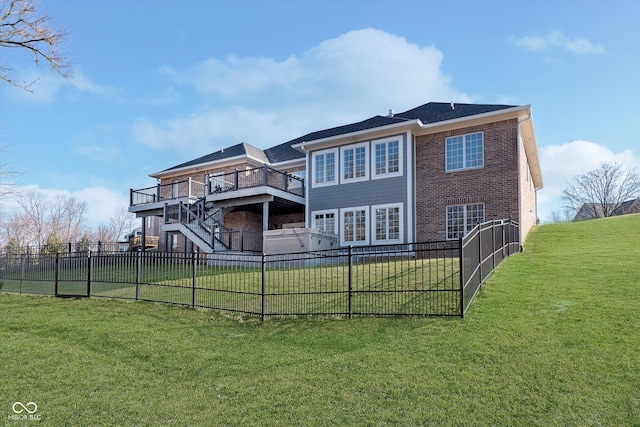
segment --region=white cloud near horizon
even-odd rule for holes
[[[510,37],[509,40],[517,46],[530,51],[539,52],[547,51],[553,48],[558,48],[578,54],[605,54],[605,47],[599,43],[594,43],[586,39],[577,37],[578,38],[571,39],[559,31],[553,31],[543,36],[538,36]]]
[[[421,46],[409,42],[404,38],[376,29],[364,29],[345,33],[335,38],[323,41],[297,56],[292,54],[282,61],[265,57],[244,57],[210,58],[179,71],[165,65],[159,70],[176,84],[191,87],[201,96],[206,106],[190,114],[155,123],[144,117],[137,118],[132,130],[135,141],[159,150],[180,150],[186,161],[188,155],[202,155],[243,141],[264,148],[285,142],[309,132],[362,120],[377,114],[386,115],[390,108],[398,112],[431,101],[473,102],[470,96],[454,87],[452,78],[441,69],[444,53],[432,46]]]
[[[49,188],[42,188],[36,184],[15,187],[15,191],[19,194],[23,193],[36,192],[43,194],[49,200],[53,200],[58,196],[72,197],[81,202],[85,202],[87,206],[84,225],[93,231],[102,223],[108,224],[110,219],[115,213],[117,209],[130,206],[128,198],[121,193],[113,190],[104,186],[99,186],[89,187],[76,191],[71,192],[64,190]],[[20,209],[19,206],[15,200],[3,200],[2,215],[9,215]]]
[[[626,169],[635,169],[640,171],[640,155],[630,150],[615,152],[603,145],[595,142],[580,140],[575,140],[570,142],[557,145],[542,146],[539,151],[544,183],[544,187],[538,194],[539,214],[543,221],[550,220],[553,211],[560,211],[562,207],[561,195],[563,190],[571,179],[575,176],[597,168],[604,162],[615,162],[623,164]]]

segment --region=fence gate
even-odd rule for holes
[[[92,275],[91,268],[92,264],[91,251],[85,253],[65,254],[56,254],[55,261],[55,284],[54,288],[56,297],[69,298],[89,298],[91,291],[91,279]]]

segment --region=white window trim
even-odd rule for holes
[[[316,215],[325,215],[325,220],[327,214],[334,214],[334,220],[335,234],[339,234],[340,229],[339,228],[339,213],[338,209],[333,209],[331,210],[326,210],[312,211],[311,214],[311,226],[310,228],[316,229],[315,226],[315,219]]]
[[[369,142],[363,142],[361,143],[353,144],[344,146],[340,148],[339,175],[341,184],[360,182],[369,180],[370,158],[370,149]],[[346,150],[350,150],[353,149],[355,154],[355,150],[360,147],[365,147],[365,173],[363,177],[344,178],[344,159]],[[354,159],[354,169],[355,167],[355,157]]]
[[[372,244],[397,244],[404,243],[404,228],[403,205],[402,203],[390,203],[392,204],[371,205],[371,211],[370,216],[372,225],[371,226],[371,236]],[[387,208],[399,208],[399,239],[392,239],[378,240],[376,237],[376,209],[385,209]]]
[[[478,132],[471,132],[466,134],[458,135],[452,135],[446,138],[445,139],[445,172],[448,173],[481,169],[485,167],[485,149],[486,145],[485,136],[483,130]],[[482,166],[465,167],[466,161],[466,137],[475,134],[482,134]],[[463,137],[463,145],[462,149],[463,153],[463,167],[454,169],[448,169],[447,161],[448,155],[447,140],[450,138],[455,138],[458,137]]]
[[[370,239],[370,206],[360,206],[356,207],[341,208],[339,211],[339,215],[338,220],[336,226],[339,233],[341,246],[365,246],[369,245]],[[344,213],[349,212],[354,212],[357,211],[365,211],[365,241],[360,241],[348,242],[344,240]]]
[[[445,232],[446,240],[458,240],[460,237],[449,237],[448,212],[448,208],[460,206],[464,206],[464,212],[463,223],[465,228],[464,231],[464,237],[472,230],[466,230],[467,224],[467,207],[471,205],[483,205],[483,221],[486,221],[486,203],[467,203],[465,204],[447,205],[445,209]]]
[[[339,181],[340,168],[339,153],[338,147],[332,149],[322,150],[311,153],[311,172],[309,179],[310,184],[311,182],[311,187],[315,188],[331,186],[338,185]],[[315,181],[316,173],[316,157],[320,155],[324,155],[328,153],[334,153],[335,157],[335,172],[334,181],[318,183]]]
[[[372,179],[379,179],[399,176],[403,176],[403,140],[401,136],[397,136],[371,141],[371,157]],[[376,145],[381,144],[385,144],[385,150],[387,150],[387,170],[388,168],[388,143],[398,141],[399,171],[390,173],[387,172],[379,174],[377,173],[376,162]]]

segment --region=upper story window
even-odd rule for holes
[[[478,132],[470,134],[446,138],[446,171],[451,171],[475,168],[479,168],[484,166],[484,141],[482,132]]]
[[[177,198],[179,197],[179,182],[176,180],[175,179],[172,183],[172,198],[176,199]]]
[[[389,140],[373,141],[374,161],[375,166],[373,178],[376,178],[394,175],[398,175],[402,173],[401,166],[401,145],[399,139],[393,139]]]
[[[345,146],[341,151],[341,156],[342,182],[346,182],[366,180],[368,179],[368,145],[367,143]]]
[[[315,187],[337,184],[337,172],[336,168],[337,154],[337,149],[330,150],[326,150],[312,153],[313,171],[313,183]]]

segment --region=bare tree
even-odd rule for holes
[[[2,154],[6,151],[3,147],[0,147],[0,200],[4,200],[8,197],[15,195],[15,186],[11,179],[16,176],[21,174],[21,172],[4,160],[6,155]]]
[[[8,239],[14,237],[19,238],[22,245],[44,245],[54,235],[65,243],[74,241],[80,238],[84,232],[84,219],[87,209],[87,204],[69,196],[58,196],[53,199],[47,197],[44,193],[37,191],[32,191],[19,195],[17,200],[21,210],[3,223],[3,234]]]
[[[61,46],[67,35],[66,31],[53,29],[50,25],[52,19],[48,16],[40,14],[37,9],[35,0],[0,0],[0,47],[25,51],[31,54],[35,63],[39,64],[43,60],[47,62],[54,71],[66,78],[70,76],[71,63],[66,56],[61,53]],[[28,90],[34,82],[19,82],[10,77],[11,68],[0,63],[0,79],[18,87]]]
[[[25,235],[25,240],[21,243],[24,245],[44,245],[48,236],[46,223],[47,217],[47,201],[42,193],[36,191],[32,191],[21,195],[17,200],[23,211],[16,214],[12,223],[23,228]]]
[[[552,213],[552,218],[551,218],[553,223],[562,223],[571,222],[571,221],[575,215],[575,212],[567,208],[566,208],[558,210],[554,210]]]
[[[563,198],[566,203],[566,207],[580,214],[583,219],[605,217],[609,217],[620,207],[623,202],[640,196],[640,178],[633,168],[625,171],[622,164],[613,162],[604,162],[597,168],[580,175],[575,176],[563,191]]]
[[[93,238],[98,241],[105,242],[112,242],[116,240],[115,234],[112,228],[104,223],[100,223],[97,228],[93,234]]]
[[[74,241],[79,238],[83,231],[82,226],[87,208],[86,203],[79,201],[73,197],[58,195],[49,206],[49,228],[51,232],[55,232],[63,241],[68,242]]]
[[[135,215],[129,212],[127,208],[121,207],[116,210],[114,214],[110,219],[110,227],[113,233],[114,239],[111,241],[116,241],[122,237],[126,233],[130,233],[134,227]]]

